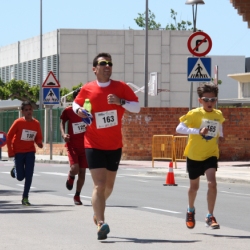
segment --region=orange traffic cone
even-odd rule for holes
[[[167,174],[166,179],[166,183],[162,185],[167,186],[177,186],[177,184],[175,184],[174,174],[173,169],[173,162],[170,162],[169,165],[169,172]]]

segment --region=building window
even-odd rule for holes
[[[248,83],[242,83],[242,94],[243,96],[241,97],[245,98],[249,98],[250,96],[250,82]]]
[[[32,86],[36,85],[40,85],[40,58],[32,60],[13,65],[0,68],[0,77],[3,82],[8,82],[12,79],[21,80],[28,82],[29,85]],[[49,71],[53,71],[53,72],[58,79],[58,55],[51,55],[53,56],[44,57],[42,62],[43,64],[42,81],[44,81],[48,75]]]

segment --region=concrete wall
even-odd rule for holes
[[[95,77],[92,71],[92,62],[94,57],[100,52],[109,52],[112,56],[114,64],[112,78],[123,80],[126,82],[130,82],[140,87],[144,87],[144,72],[145,68],[144,64],[145,44],[145,31],[131,30],[83,30],[59,29],[60,48],[59,46],[60,61],[60,66],[59,66],[61,86],[69,88],[81,82],[84,83],[93,80]],[[187,48],[187,40],[191,33],[190,31],[163,31],[155,30],[148,33],[148,72],[158,72],[158,89],[161,91],[158,96],[148,98],[150,106],[155,107],[178,106],[188,105],[189,92],[189,87],[186,78],[187,58],[190,54]],[[144,102],[144,93],[139,92],[138,96],[142,105]]]
[[[219,79],[223,81],[221,85],[219,85],[219,99],[239,98],[238,97],[238,82],[227,76],[229,74],[245,73],[245,57],[243,56],[211,56],[212,60],[212,72],[213,70],[212,76],[214,79],[214,66],[218,64],[218,71]]]
[[[144,75],[145,31],[141,30],[94,30],[72,29],[59,29],[43,35],[43,56],[59,54],[59,72],[58,77],[62,88],[65,87],[71,89],[70,87],[96,79],[92,70],[92,59],[100,52],[109,52],[112,56],[114,64],[112,78],[130,82],[142,88],[145,84]],[[156,96],[148,96],[148,107],[189,107],[190,97],[190,82],[187,81],[187,57],[192,56],[187,49],[187,41],[192,31],[149,30],[148,35],[148,72],[158,72],[158,84],[159,94]],[[227,77],[227,74],[245,72],[245,56],[212,56],[212,65],[219,64],[219,78],[223,82],[220,88],[220,98],[237,98],[237,82]],[[40,35],[20,42],[20,62],[32,60],[40,57]],[[18,43],[17,43],[0,48],[0,67],[18,63]],[[193,108],[198,106],[196,91],[199,83],[193,82]],[[138,92],[138,96],[140,101],[141,106],[144,106],[144,93]]]
[[[40,58],[40,36],[35,36],[37,37],[30,38],[19,42],[20,43],[19,48],[19,52],[18,50],[18,42],[3,47],[0,47],[0,67],[8,66],[11,65],[24,62],[35,59]],[[43,34],[43,57],[49,56],[52,55],[57,54],[57,30],[51,32]],[[20,61],[18,63],[18,53],[19,53],[19,59]]]
[[[31,60],[38,58],[40,58],[40,36],[38,36],[22,41],[20,41],[20,62],[23,62]],[[43,41],[43,49],[42,53],[44,57],[52,55],[57,54],[57,32],[56,30],[45,34],[44,33],[42,43]]]
[[[96,54],[103,51],[106,51],[112,54],[114,65],[112,78],[124,80],[126,82],[130,82],[140,87],[144,87],[144,65],[145,43],[145,31],[131,30],[87,30],[59,29],[60,81],[61,85],[68,88],[81,82],[84,83],[93,80],[95,77],[92,71],[92,61]],[[148,107],[188,107],[190,100],[190,82],[187,81],[187,57],[191,56],[187,48],[187,40],[191,33],[190,31],[161,31],[156,30],[148,32],[148,72],[158,72],[158,84],[159,94],[156,96],[148,96]],[[244,72],[245,66],[245,56],[215,56],[207,55],[212,57],[212,75],[214,78],[214,65],[219,65],[219,78],[223,83],[220,87],[220,99],[231,98],[237,98],[238,88],[237,82],[227,76],[228,74]],[[199,105],[196,95],[196,90],[199,84],[200,83],[193,82],[193,99],[192,97],[193,108]],[[138,92],[139,99],[142,106],[144,105],[144,93]]]
[[[0,47],[0,67],[2,67],[15,64],[18,62],[18,42],[13,44],[12,44],[2,47]]]

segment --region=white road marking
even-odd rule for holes
[[[88,196],[79,195],[81,196],[79,197],[90,199],[92,199],[92,197]],[[69,194],[67,195],[73,196],[76,194]]]
[[[4,174],[9,174],[10,176],[10,172],[0,172]],[[32,175],[35,176],[39,176],[41,175],[35,174]]]
[[[41,172],[39,173],[53,175],[63,176],[67,176],[69,175],[65,173],[53,172]]]
[[[15,184],[18,186],[24,187],[24,184]],[[34,189],[36,187],[31,187],[29,188]]]
[[[223,191],[219,191],[223,193],[232,194],[241,195],[250,196],[250,194],[239,193],[231,192]]]
[[[9,174],[10,176],[10,172],[0,172],[4,174]]]
[[[137,177],[150,178],[163,178],[159,176],[155,176],[141,175],[135,175],[125,174],[121,174],[124,178],[124,176],[133,177]]]
[[[142,208],[153,210],[165,212],[170,213],[179,214],[182,212],[173,211],[169,210],[165,210],[156,208],[148,207],[144,207]]]

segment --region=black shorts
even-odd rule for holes
[[[122,153],[122,149],[120,148],[116,150],[103,150],[91,148],[86,148],[85,150],[88,166],[90,170],[92,169],[105,168],[110,171],[114,171],[114,172],[118,170],[118,168],[120,161]]]
[[[217,172],[218,164],[218,162],[217,157],[213,156],[214,157],[209,157],[209,158],[203,161],[198,161],[192,160],[188,158],[187,159],[187,168],[189,175],[189,179],[193,180],[197,178],[202,175],[204,175],[205,171],[210,168],[215,168]]]

